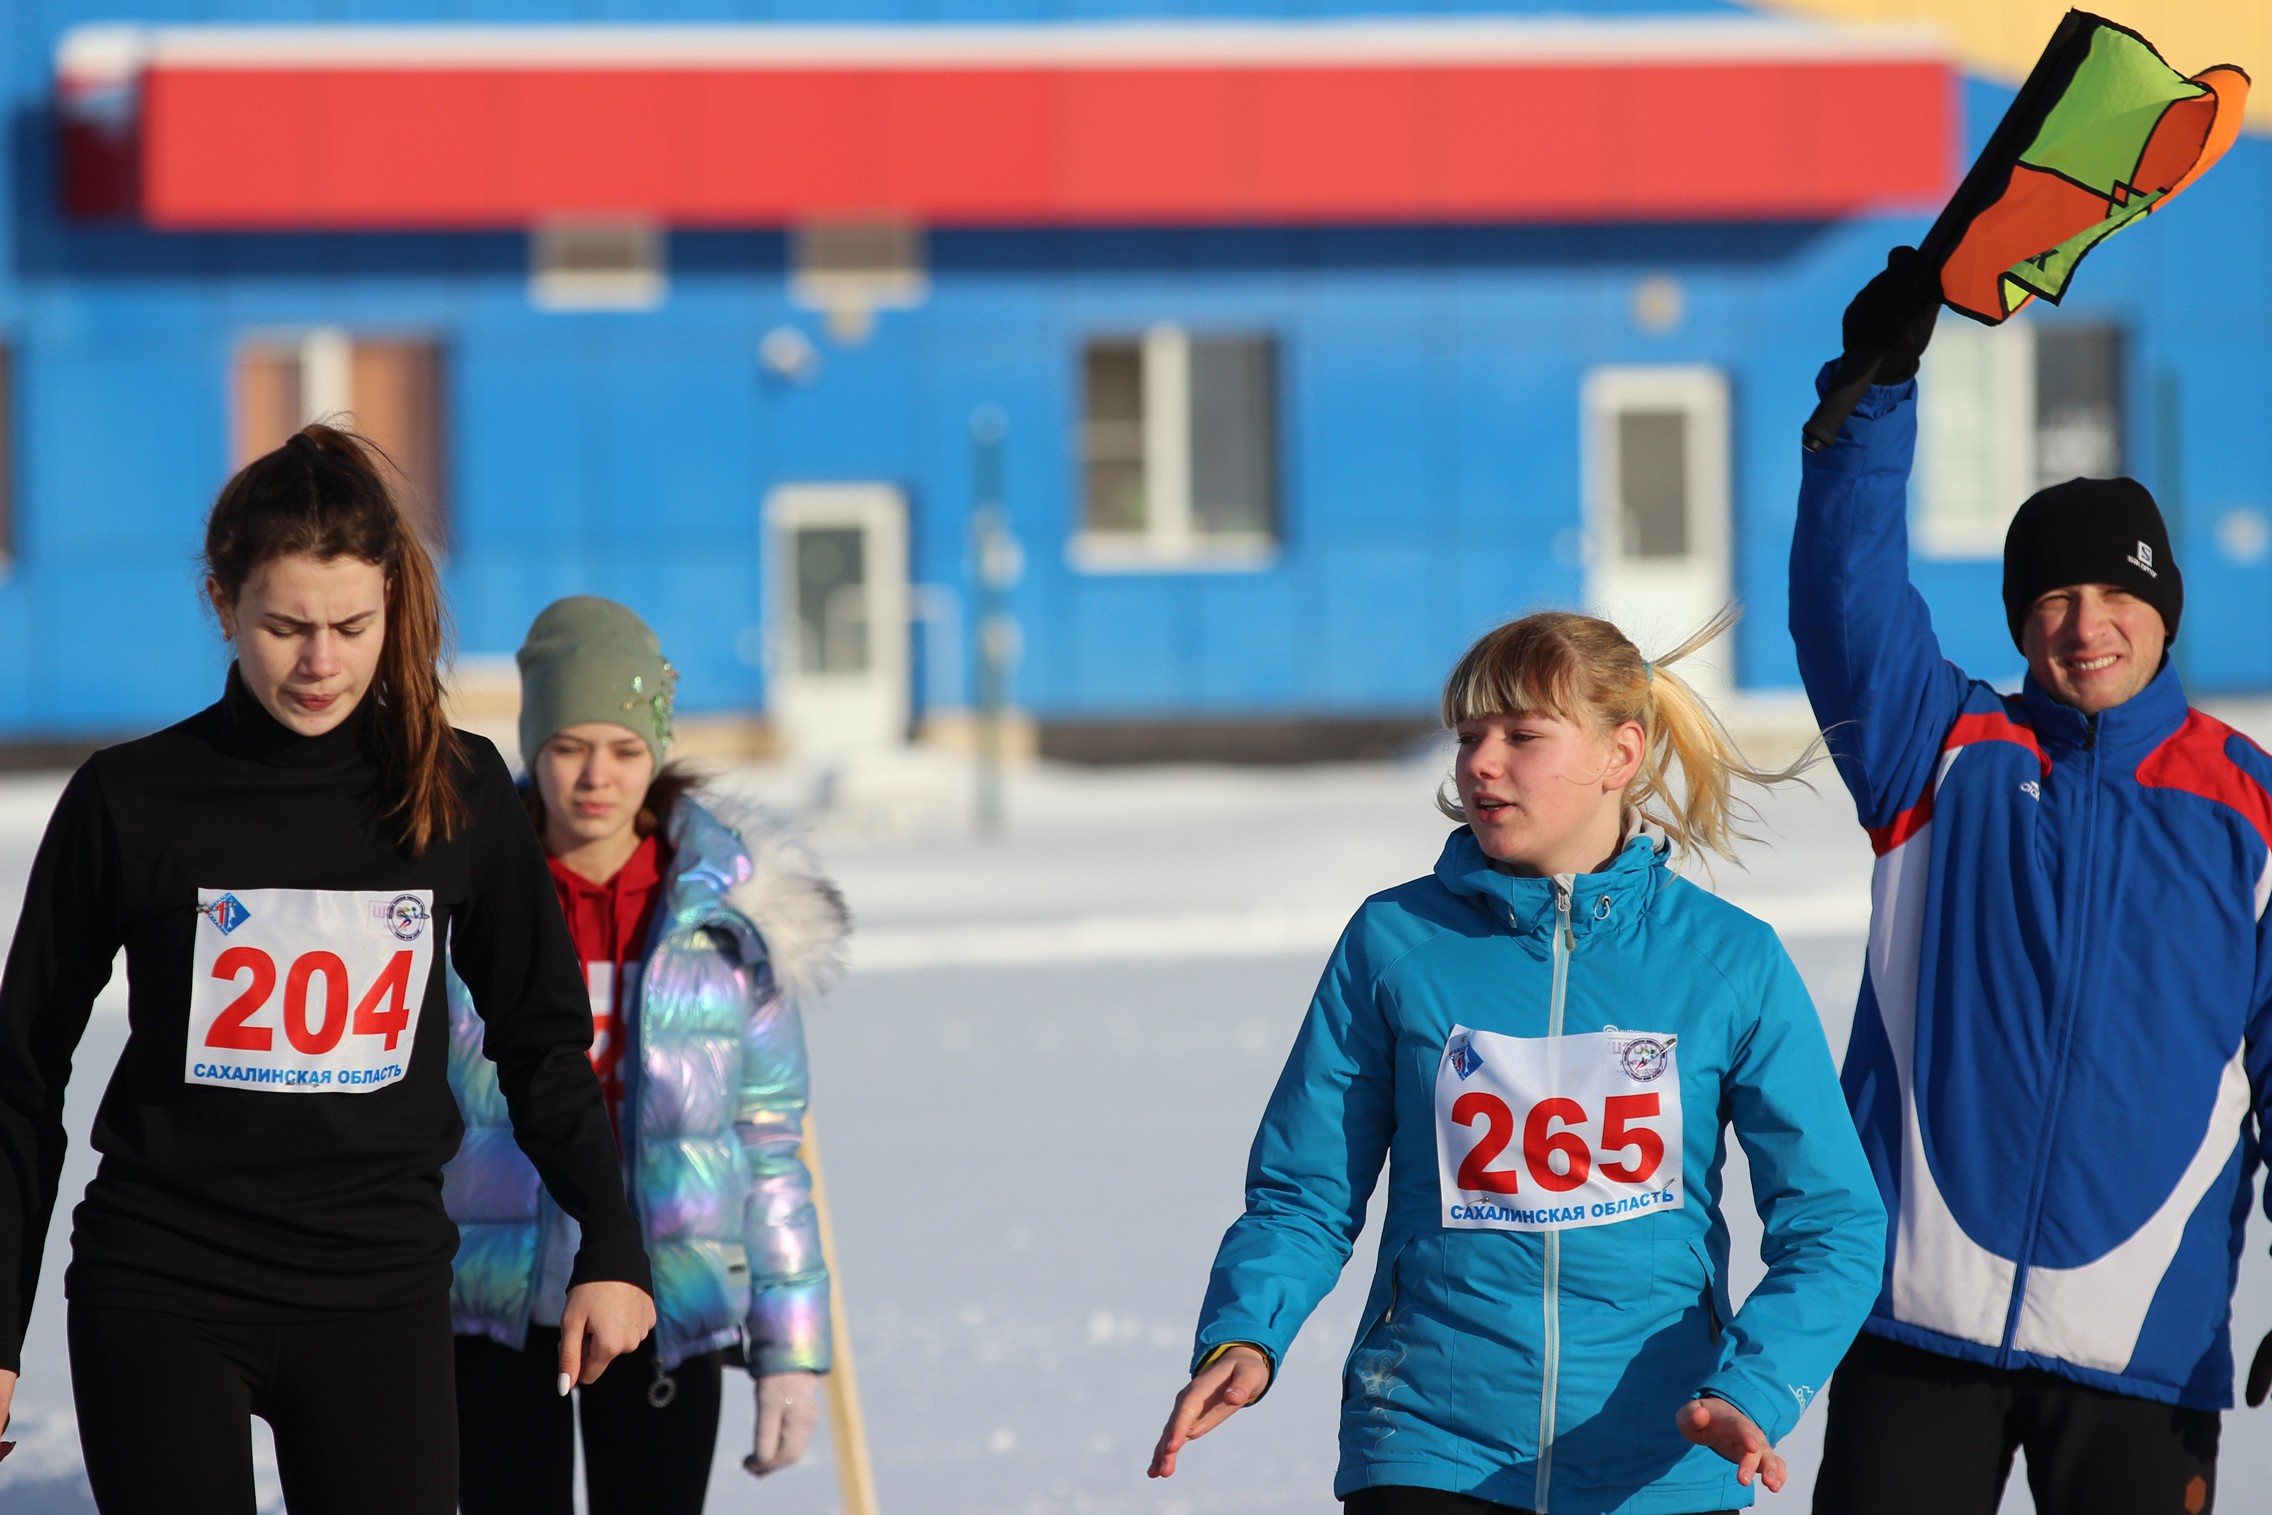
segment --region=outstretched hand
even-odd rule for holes
[[[1150,1463],[1148,1476],[1158,1478],[1173,1476],[1179,1451],[1188,1442],[1208,1433],[1237,1411],[1257,1399],[1270,1383],[1271,1371],[1267,1358],[1253,1347],[1234,1346],[1198,1372],[1178,1396]]]
[[[1748,1486],[1756,1480],[1772,1492],[1780,1492],[1787,1478],[1787,1464],[1772,1448],[1763,1432],[1744,1412],[1725,1400],[1707,1396],[1684,1405],[1676,1414],[1676,1426],[1689,1441],[1707,1447],[1737,1466],[1738,1482]]]

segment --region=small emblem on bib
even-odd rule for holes
[[[1464,1082],[1482,1067],[1482,1059],[1473,1049],[1471,1037],[1463,1034],[1453,1038],[1446,1049],[1454,1070]]]
[[[1638,1082],[1654,1081],[1662,1075],[1668,1065],[1666,1054],[1670,1041],[1649,1037],[1637,1037],[1624,1044],[1619,1054],[1619,1062],[1628,1077]]]
[[[218,898],[200,906],[198,912],[217,927],[224,936],[231,934],[250,918],[250,911],[232,894],[224,894]]]
[[[383,921],[390,934],[400,941],[417,941],[423,934],[427,923],[431,918],[431,910],[417,894],[401,894],[384,904],[374,907],[374,911]]]

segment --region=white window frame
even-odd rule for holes
[[[1913,478],[1911,541],[1921,557],[1944,560],[2000,559],[2011,518],[2037,487],[2036,349],[2034,327],[2020,320],[1992,327],[1952,316],[1942,321],[1923,357],[1919,379],[1917,464]]]
[[[1261,571],[1276,565],[1281,551],[1280,533],[1207,534],[1196,530],[1191,487],[1191,332],[1180,324],[1160,323],[1147,328],[1139,341],[1142,374],[1145,525],[1141,531],[1095,531],[1086,526],[1086,476],[1078,487],[1081,524],[1068,541],[1068,561],[1084,572]],[[1276,334],[1258,330],[1252,334],[1277,344]],[[1283,495],[1282,452],[1278,490]],[[1086,423],[1084,394],[1081,425]]]

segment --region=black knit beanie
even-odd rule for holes
[[[2020,645],[2022,625],[2035,600],[2052,589],[2091,583],[2115,586],[2150,604],[2161,614],[2168,643],[2176,640],[2183,601],[2182,577],[2171,553],[2165,523],[2149,490],[2127,477],[2108,479],[2078,478],[2040,490],[2021,506],[2008,528],[2003,561],[2003,594],[2012,639]]]

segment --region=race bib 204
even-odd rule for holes
[[[431,891],[200,890],[184,1079],[190,1083],[272,1092],[364,1092],[399,1081],[407,1072],[438,933]]]
[[[1435,1109],[1443,1224],[1450,1228],[1542,1231],[1617,1223],[1659,1211],[1682,1208],[1682,1116],[1673,1035],[1613,1030],[1548,1038],[1522,1038],[1455,1027],[1448,1039],[1436,1074]]]

